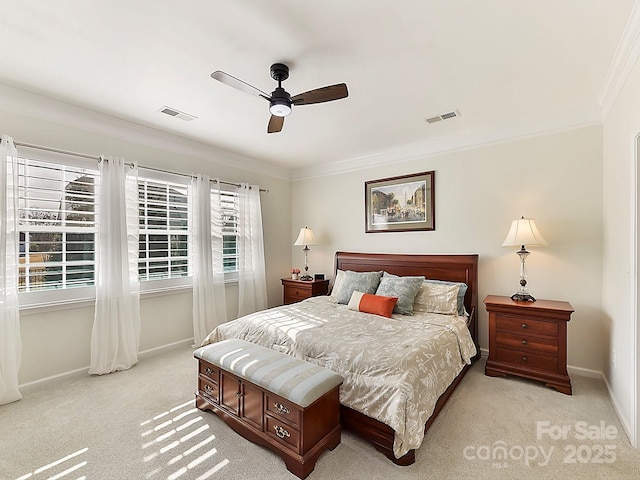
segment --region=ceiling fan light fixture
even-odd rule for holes
[[[345,83],[331,85],[307,91],[292,97],[282,86],[282,82],[289,77],[289,68],[286,64],[276,63],[271,66],[270,71],[271,77],[279,83],[271,94],[267,94],[261,90],[239,79],[219,70],[212,73],[211,78],[236,89],[264,99],[269,102],[269,111],[271,115],[267,128],[267,133],[277,133],[281,131],[284,123],[284,118],[292,113],[292,106],[316,104],[328,102],[348,97],[348,90]]]
[[[290,104],[291,103],[281,99],[273,99],[270,105],[269,110],[272,115],[280,117],[285,117],[289,115],[292,111]]]

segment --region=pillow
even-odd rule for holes
[[[354,291],[347,305],[348,309],[382,316],[390,318],[398,299],[394,297],[388,297]]]
[[[421,276],[411,277],[412,276],[402,277],[385,272],[376,291],[376,295],[389,296],[398,298],[393,312],[405,315],[413,315],[413,306],[415,298],[425,278]]]
[[[460,289],[460,284],[438,283],[425,281],[420,288],[413,306],[415,311],[453,315],[458,315],[457,297]]]
[[[459,289],[457,297],[457,311],[459,316],[463,316],[467,314],[464,303],[464,298],[468,288],[467,284],[460,282],[453,282],[449,281],[439,280],[426,279],[425,282],[430,283],[434,283],[454,285],[459,285]]]
[[[336,296],[336,292],[338,292],[344,279],[344,274],[346,273],[342,270],[337,270],[336,273],[331,292],[331,296],[332,300],[336,301],[337,300]]]
[[[342,304],[347,304],[349,301],[353,292],[357,290],[364,293],[375,293],[382,275],[382,271],[374,272],[361,272],[345,271],[343,278],[335,292],[335,298],[337,303]]]

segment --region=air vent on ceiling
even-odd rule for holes
[[[183,112],[167,106],[163,106],[159,111],[170,116],[186,121],[191,121],[197,118],[196,116]]]
[[[455,110],[453,111],[434,116],[426,118],[425,117],[425,122],[426,122],[430,124],[434,123],[451,118],[458,117],[461,115],[459,111]]]

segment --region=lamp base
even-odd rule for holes
[[[312,281],[313,279],[314,278],[310,275],[304,275],[300,277],[300,280],[305,281]]]
[[[527,293],[523,293],[519,292],[514,294],[511,297],[512,300],[517,301],[535,302],[536,300],[533,296]]]

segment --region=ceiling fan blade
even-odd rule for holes
[[[294,105],[305,105],[326,102],[348,97],[348,91],[345,83],[341,83],[316,89],[293,96],[291,100]]]
[[[216,71],[211,74],[211,78],[212,78],[236,89],[249,94],[252,95],[268,99],[270,98],[270,95],[247,83],[222,71]]]
[[[277,133],[281,131],[283,127],[284,121],[284,117],[277,116],[273,115],[272,114],[268,124],[267,133]]]

